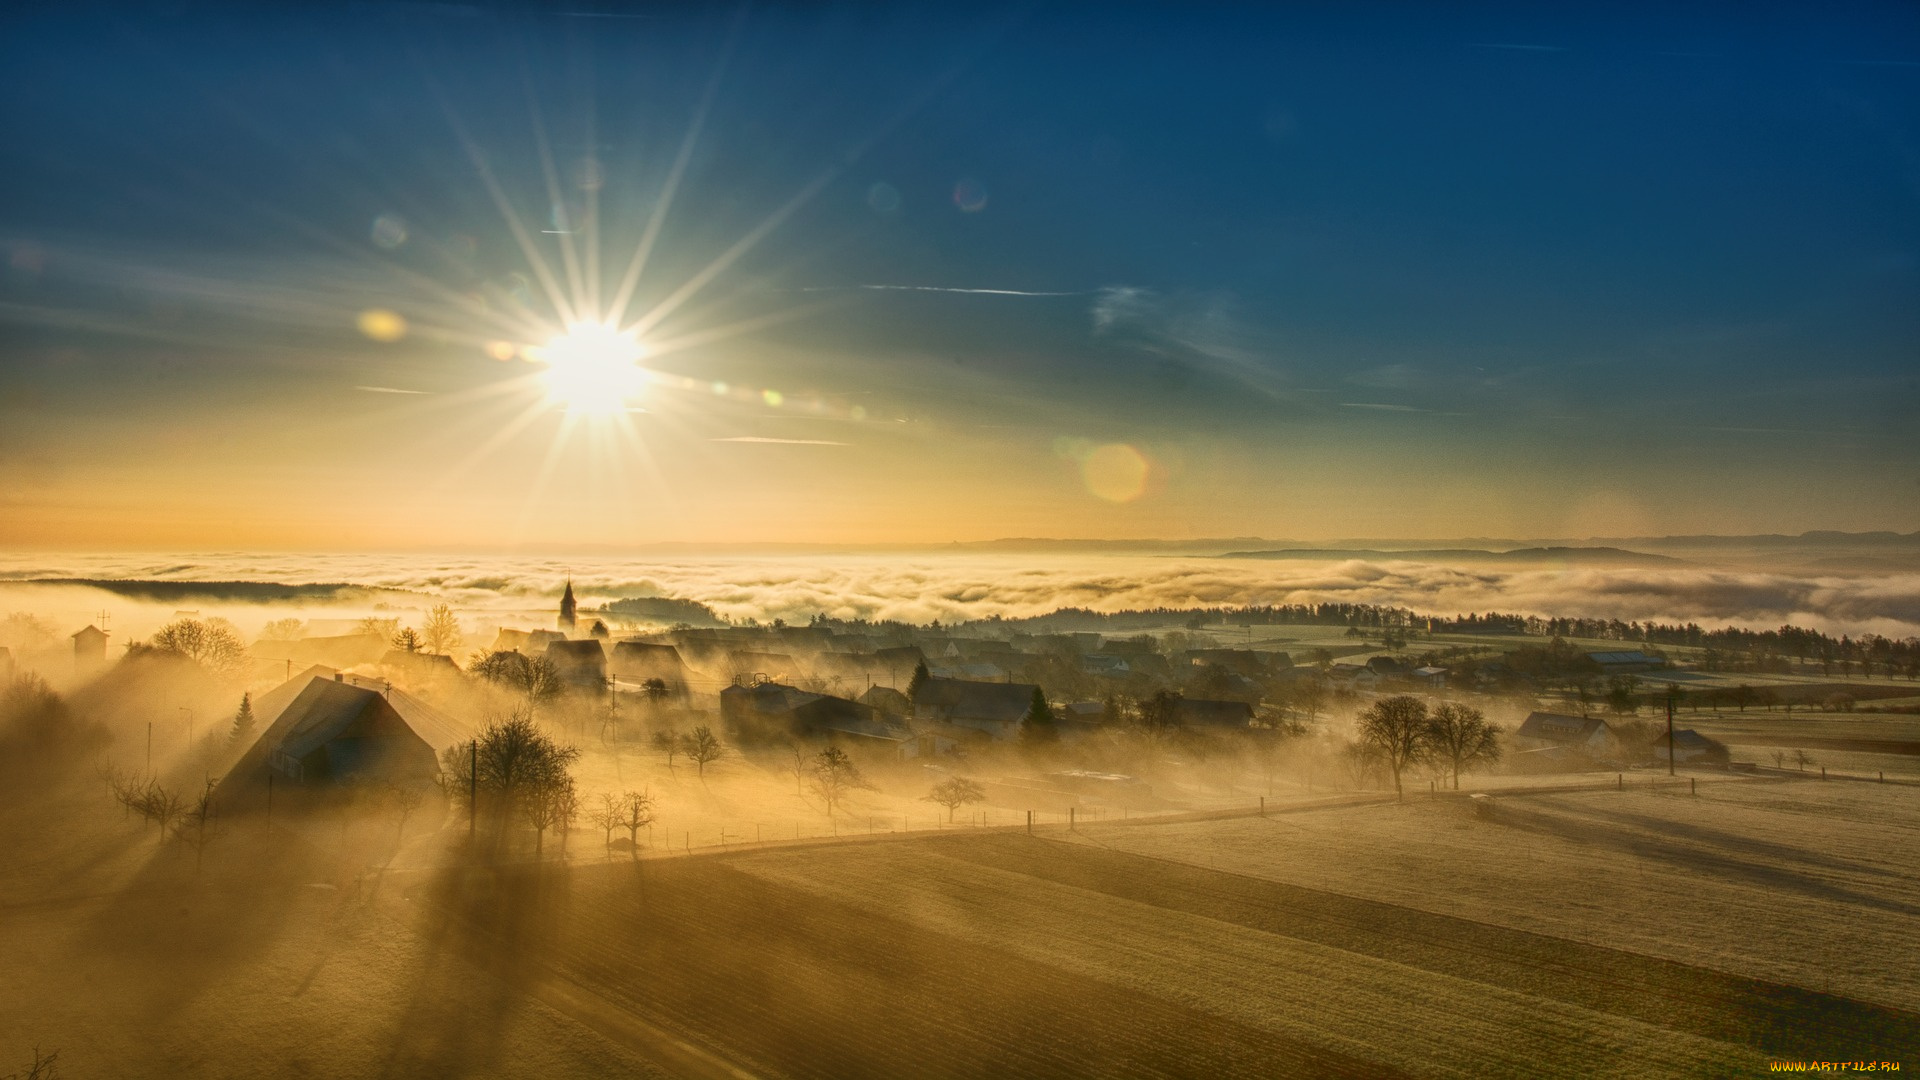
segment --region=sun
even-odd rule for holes
[[[531,350],[532,358],[547,365],[543,378],[549,400],[564,407],[568,413],[604,415],[627,412],[630,401],[643,393],[647,382],[645,372],[638,364],[647,351],[634,335],[622,333],[613,326],[593,323],[575,323],[541,349]]]

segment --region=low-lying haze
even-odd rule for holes
[[[252,632],[271,619],[310,610],[349,616],[377,611],[402,618],[442,600],[479,622],[545,621],[563,585],[570,579],[585,606],[637,595],[699,600],[726,618],[802,621],[813,615],[924,622],[1035,616],[1068,606],[1098,610],[1334,602],[1396,605],[1438,615],[1486,611],[1769,627],[1789,622],[1839,633],[1908,635],[1920,630],[1920,573],[1828,574],[1687,561],[1655,566],[1587,566],[1547,561],[1506,566],[1471,560],[1451,562],[1369,553],[1368,557],[1268,560],[1141,554],[922,554],[778,555],[711,557],[557,557],[399,554],[12,555],[0,560],[0,609],[34,611],[82,624],[102,609],[114,613],[116,630],[142,636],[184,609],[217,610]],[[48,580],[340,583],[288,599],[225,586],[194,596],[141,597]]]

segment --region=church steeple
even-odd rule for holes
[[[569,575],[560,605],[558,625],[562,631],[570,633],[575,630],[577,624],[576,613],[576,602]]]

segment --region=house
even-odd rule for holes
[[[601,641],[591,638],[555,641],[547,645],[544,655],[555,668],[563,682],[576,689],[599,690],[607,687],[606,670],[606,654]]]
[[[904,737],[905,733],[887,724],[873,707],[853,700],[809,692],[772,681],[750,686],[736,683],[720,692],[720,716],[734,742],[745,744],[776,742],[793,737],[817,736],[833,733],[877,737]]]
[[[664,683],[672,694],[683,697],[687,691],[687,679],[686,668],[679,651],[674,645],[629,639],[617,642],[613,645],[609,671],[615,679],[635,683],[643,683],[651,679],[657,679]]]
[[[1286,654],[1263,653],[1242,649],[1211,648],[1187,650],[1183,655],[1184,663],[1192,667],[1216,666],[1241,676],[1258,677],[1267,673],[1269,658],[1276,656],[1285,658]]]
[[[104,666],[106,662],[106,650],[108,634],[93,625],[89,625],[71,635],[76,670],[82,672],[94,670]]]
[[[994,738],[1003,739],[1016,735],[1038,688],[1032,684],[971,681],[931,677],[923,683],[914,699],[914,720],[980,731]]]
[[[1369,688],[1378,685],[1382,677],[1373,667],[1349,662],[1335,662],[1329,667],[1327,674],[1334,681],[1347,683],[1357,688]]]
[[[1673,761],[1680,763],[1697,762],[1723,764],[1730,760],[1730,753],[1724,744],[1703,735],[1692,729],[1678,729],[1673,734]],[[1667,733],[1663,731],[1651,742],[1656,760],[1664,762],[1669,758]]]
[[[1537,754],[1549,759],[1582,756],[1588,758],[1603,758],[1613,756],[1618,750],[1618,740],[1609,725],[1601,718],[1571,716],[1536,711],[1529,714],[1510,739],[1517,754]]]
[[[1175,716],[1180,726],[1193,728],[1244,730],[1250,728],[1253,716],[1253,707],[1245,702],[1183,698],[1176,703]]]
[[[1415,682],[1430,689],[1440,689],[1446,686],[1449,673],[1447,668],[1435,666],[1424,666],[1414,670],[1411,675]]]
[[[868,688],[857,700],[884,715],[903,718],[911,712],[911,704],[905,694],[895,688],[875,685]]]
[[[381,691],[347,682],[338,672],[333,678],[310,677],[286,705],[277,708],[275,718],[222,782],[223,786],[236,778],[247,779],[267,771],[282,779],[308,785],[344,783],[369,779],[386,779],[402,782],[431,782],[439,773],[438,754],[432,736],[448,737],[452,732],[418,731]]]
[[[1640,651],[1604,651],[1585,654],[1607,675],[1641,673],[1667,667],[1667,661],[1663,658],[1650,655]]]
[[[428,680],[461,674],[460,669],[451,656],[424,652],[390,649],[381,658],[379,662],[382,667],[390,668],[410,678]]]
[[[378,662],[391,646],[383,635],[358,632],[338,635],[310,636],[294,640],[265,640],[254,643],[249,650],[253,657],[293,665],[323,665],[333,668],[343,668]]]

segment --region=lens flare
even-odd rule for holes
[[[1106,444],[1094,448],[1082,461],[1083,476],[1089,492],[1100,499],[1116,503],[1131,502],[1145,493],[1150,471],[1149,462],[1140,451],[1127,444]]]
[[[548,365],[543,375],[549,399],[564,406],[569,413],[592,414],[612,414],[626,411],[630,400],[640,395],[646,384],[645,373],[637,364],[647,351],[635,338],[604,324],[575,324],[537,353],[538,360]]]

